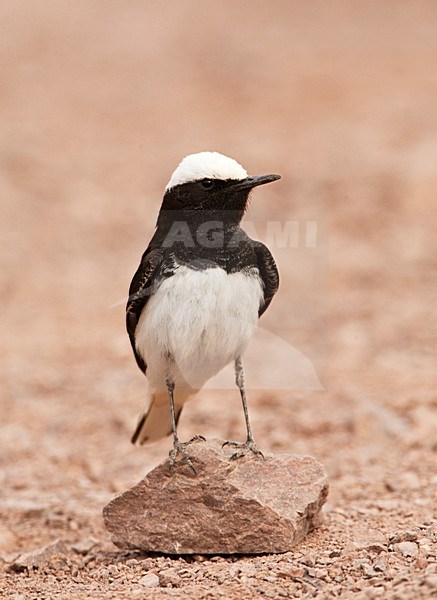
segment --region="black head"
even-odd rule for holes
[[[185,215],[187,219],[196,221],[214,218],[218,218],[227,222],[238,224],[241,220],[247,205],[250,192],[253,188],[280,179],[279,175],[272,174],[255,177],[249,177],[244,169],[236,161],[215,152],[204,152],[187,156],[180,164],[173,174],[164,195],[161,211],[176,211]]]

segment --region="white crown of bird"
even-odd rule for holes
[[[202,179],[239,180],[245,179],[248,175],[246,171],[236,160],[216,152],[199,152],[199,153],[187,155],[179,164],[173,173],[166,187],[166,190],[185,183],[202,180]]]

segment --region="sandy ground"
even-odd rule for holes
[[[437,179],[437,5],[431,1],[378,2],[228,1],[223,2],[41,1],[21,0],[1,3],[1,235],[4,259],[1,274],[0,596],[7,598],[223,598],[288,597],[427,598],[436,592],[436,394],[435,383],[437,227],[435,218]],[[248,218],[264,240],[268,221],[297,223],[302,235],[297,242],[272,245],[282,276],[281,290],[262,322],[268,341],[253,348],[255,372],[266,355],[270,366],[249,395],[256,441],[264,450],[313,455],[327,466],[331,487],[324,525],[293,551],[279,556],[239,557],[167,557],[126,554],[113,547],[102,525],[101,508],[117,493],[131,486],[167,455],[169,440],[145,450],[132,447],[128,440],[147,393],[144,379],[135,365],[124,329],[123,297],[154,224],[164,185],[181,156],[204,149],[218,150],[239,159],[251,173],[280,172],[284,179],[254,196]],[[237,391],[207,390],[184,410],[180,431],[183,438],[195,433],[234,439],[245,435]],[[65,549],[38,569],[10,570],[16,557],[60,538]],[[316,243],[309,243],[303,232],[308,222],[317,223]],[[285,382],[271,375],[272,364],[278,365]]]

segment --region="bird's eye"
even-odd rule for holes
[[[208,190],[213,188],[215,183],[213,179],[210,179],[206,178],[201,181],[201,184],[204,189],[208,189]]]

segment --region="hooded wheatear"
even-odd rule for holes
[[[242,444],[227,442],[239,449],[231,457],[236,458],[250,451],[261,455],[254,442],[248,416],[241,357],[257,326],[258,318],[265,312],[278,288],[279,278],[274,259],[265,245],[249,238],[240,226],[252,188],[280,179],[276,174],[250,177],[242,166],[234,160],[215,152],[202,152],[185,157],[173,173],[165,191],[154,236],[142,257],[140,265],[132,280],[127,307],[127,329],[138,366],[148,377],[153,396],[147,410],[141,417],[132,438],[133,443],[152,442],[173,433],[174,445],[170,455],[173,463],[179,451],[191,467],[193,467],[185,449],[190,442],[180,442],[177,433],[177,425],[184,403],[192,396],[213,376],[230,362],[235,362],[236,383],[240,391],[247,428],[247,441]]]

